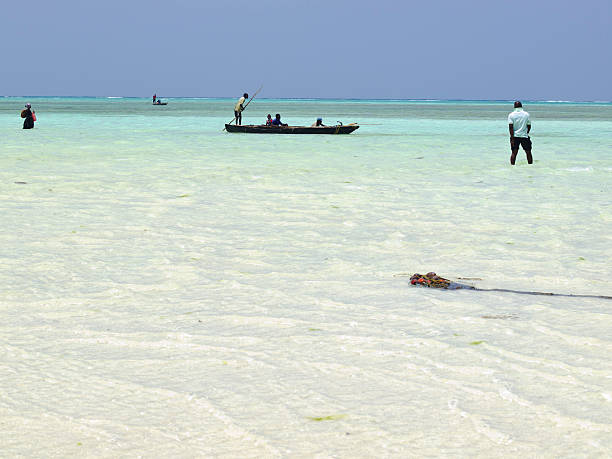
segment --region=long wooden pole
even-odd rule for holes
[[[244,111],[246,108],[255,97],[261,90],[263,88],[263,84],[253,95],[249,100],[244,106],[242,111]],[[237,118],[235,116],[228,124],[232,124]],[[224,132],[226,130],[225,126],[224,128]]]

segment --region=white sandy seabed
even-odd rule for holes
[[[187,140],[137,141],[128,136],[104,139],[70,138],[59,145],[41,125],[28,141],[39,142],[37,151],[27,152],[18,131],[11,132],[1,160],[2,222],[0,226],[0,457],[607,457],[612,449],[612,342],[610,338],[612,301],[594,298],[534,296],[499,292],[442,291],[409,287],[409,274],[434,270],[443,276],[480,278],[469,282],[480,287],[610,296],[610,158],[559,158],[552,141],[540,140],[535,166],[506,167],[507,154],[492,147],[496,137],[473,140],[486,152],[476,160],[459,142],[451,121],[439,130],[452,133],[442,142],[446,156],[438,152],[435,134],[415,144],[416,121],[394,121],[386,135],[323,139],[262,139],[218,133],[216,119],[207,132],[194,129]],[[411,127],[412,138],[396,134]]]

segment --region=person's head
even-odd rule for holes
[[[317,117],[316,124],[317,125],[321,125],[322,123],[322,119],[320,116],[318,119]]]
[[[271,119],[271,114],[268,114],[267,117],[267,119]]]
[[[243,96],[246,100],[247,99],[249,98],[248,93],[244,93]]]
[[[26,103],[25,106],[27,108],[31,108],[31,104],[30,103]]]
[[[514,108],[520,108],[522,107],[522,103],[519,101],[515,101],[514,104]]]
[[[279,120],[281,119],[281,115],[277,113],[275,116],[276,119]]]

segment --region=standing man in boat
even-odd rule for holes
[[[516,101],[514,104],[514,111],[509,114],[508,118],[511,149],[511,155],[510,162],[514,166],[519,149],[521,145],[526,154],[528,164],[532,164],[533,160],[531,152],[532,148],[532,144],[529,135],[531,125],[529,113],[523,110],[521,101]]]
[[[152,101],[154,105],[156,102],[156,98],[157,100],[156,92],[153,96]]]
[[[244,93],[242,97],[240,98],[235,106],[234,111],[235,115],[236,125],[241,125],[242,118],[241,114],[244,109],[244,102],[249,98],[248,93]]]

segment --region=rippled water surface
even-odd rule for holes
[[[506,117],[512,105],[502,102],[254,101],[245,112],[244,122],[262,123],[267,113],[281,113],[290,124],[309,124],[322,115],[326,124],[359,122],[364,125],[350,136],[279,136],[228,134],[220,130],[232,117],[233,100],[171,100],[167,107],[153,107],[143,99],[32,99],[39,120],[34,131],[22,131],[19,113],[25,99],[0,98],[0,286],[0,456],[195,457],[422,457],[426,456],[497,457],[604,457],[612,450],[612,301],[600,298],[526,295],[503,292],[428,290],[409,286],[410,274],[429,271],[479,287],[585,295],[612,295],[612,194],[612,104],[525,103],[532,117],[535,165],[528,166],[521,151],[517,166],[510,167]]]

